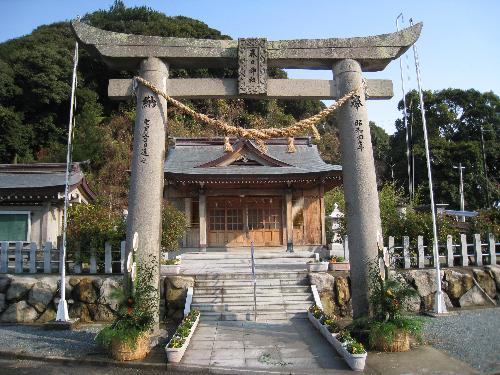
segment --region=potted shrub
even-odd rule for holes
[[[183,320],[167,345],[165,349],[167,356],[169,362],[177,363],[181,360],[189,344],[191,338],[199,322],[200,312],[196,310],[192,310]]]
[[[181,257],[179,256],[174,257],[176,258],[168,259],[162,258],[161,263],[161,273],[162,275],[169,274],[178,274],[180,273],[181,261]]]
[[[307,268],[309,272],[324,272],[328,271],[328,262],[326,262],[318,260],[312,260],[307,263]]]
[[[350,266],[349,262],[344,259],[344,257],[340,256],[332,256],[329,261],[329,270],[332,271],[348,271],[350,270]]]
[[[371,318],[363,320],[363,324],[369,331],[369,343],[371,347],[377,350],[387,352],[395,352],[408,351],[410,348],[410,337],[413,336],[420,342],[423,322],[420,318],[405,313],[404,308],[410,297],[418,295],[416,290],[411,287],[395,273],[389,272],[389,268],[384,262],[384,268],[382,273],[378,265],[373,267],[370,272],[371,286],[371,291],[370,302],[372,314]]]
[[[115,318],[112,324],[102,329],[96,337],[96,341],[110,350],[110,354],[115,360],[124,361],[144,359],[150,350],[150,333],[154,326],[155,322],[154,310],[156,312],[158,299],[157,294],[157,289],[152,286],[150,281],[153,279],[154,260],[153,256],[153,261],[144,263],[137,267],[137,277],[132,276],[135,272],[135,264],[124,289],[117,289],[114,296],[119,300],[118,308],[115,314]]]

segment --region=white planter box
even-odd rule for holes
[[[338,354],[343,355],[343,353],[345,350],[345,349],[340,341],[336,337],[332,337],[331,343],[332,345],[338,353]]]
[[[328,271],[328,262],[316,262],[314,263],[308,263],[307,266],[309,272],[324,272]]]
[[[186,340],[184,344],[181,348],[168,348],[167,346],[166,350],[167,358],[169,363],[176,363],[180,362],[189,344],[188,340]]]
[[[367,357],[367,353],[361,354],[352,354],[346,351],[346,354],[344,355],[343,356],[347,363],[351,368],[352,370],[357,371],[363,371],[365,366],[365,362]]]
[[[179,264],[177,265],[161,265],[161,274],[164,275],[168,275],[179,274],[180,272],[181,265]]]
[[[339,347],[339,351],[338,351],[346,361],[349,366],[350,366],[352,370],[357,371],[362,371],[364,370],[367,353],[359,354],[352,354],[347,351],[346,346],[345,346],[336,340],[340,345]]]
[[[311,312],[308,311],[308,317],[309,319],[316,329],[320,329],[321,324],[320,323],[314,316]]]
[[[349,262],[338,262],[334,263],[329,263],[329,270],[332,271],[348,271],[350,270],[350,266]]]
[[[334,346],[334,342],[339,340],[336,340],[336,335],[337,337],[338,333],[331,333],[327,336],[326,337],[327,341],[333,346]]]
[[[325,338],[326,338],[331,335],[330,331],[328,330],[328,326],[326,325],[321,324],[320,331]]]
[[[200,317],[200,313],[192,326],[189,334],[186,338],[184,343],[182,347],[178,348],[169,348],[167,343],[165,349],[167,356],[168,362],[175,363],[176,363],[180,362],[189,344],[191,338],[199,322]]]
[[[330,333],[326,325],[321,324],[321,322],[317,319],[316,319],[312,313],[307,311],[308,318],[311,322],[320,332],[335,349],[345,360],[351,369],[355,371],[362,371],[364,370],[367,353],[361,354],[352,354],[348,352],[346,348],[337,338],[338,333]]]

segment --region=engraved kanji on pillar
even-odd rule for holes
[[[256,95],[267,95],[267,81],[268,77],[267,68],[267,40],[264,38],[240,38],[238,41],[238,88],[239,94]]]

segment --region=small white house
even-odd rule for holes
[[[34,164],[0,164],[0,241],[12,241],[35,242],[40,246],[48,240],[57,246],[57,238],[61,235],[64,205],[65,177],[66,163],[36,163]],[[80,168],[79,163],[73,163],[69,180],[70,202],[86,204],[95,199],[95,194],[88,186],[84,175]]]

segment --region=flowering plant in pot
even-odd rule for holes
[[[199,322],[200,312],[196,310],[192,310],[183,320],[167,345],[165,349],[167,356],[169,362],[180,362],[184,353],[188,346],[191,338]]]
[[[350,269],[350,265],[348,261],[346,261],[344,257],[340,256],[332,256],[329,261],[329,270],[334,271],[347,271]]]
[[[180,257],[179,255],[175,257],[170,259],[162,258],[160,262],[161,264],[161,273],[164,274],[178,274],[180,273],[181,263],[181,255]]]
[[[155,257],[151,255],[152,261],[141,263],[137,270],[137,275],[135,275],[136,267],[133,267],[133,272],[128,277],[125,288],[115,290],[113,297],[119,300],[118,308],[115,314],[115,318],[112,324],[102,329],[96,337],[96,341],[102,345],[110,349],[111,355],[114,359],[123,361],[143,359],[150,352],[150,333],[154,326],[155,322],[155,317],[154,313],[157,309],[158,291],[151,283],[154,273]]]
[[[389,267],[385,262],[380,262],[384,264],[382,271],[379,265],[372,265],[370,272],[371,290],[370,301],[371,317],[358,320],[355,324],[359,328],[363,328],[369,331],[368,335],[370,347],[380,351],[395,352],[408,351],[410,348],[410,336],[414,337],[420,342],[423,323],[421,318],[405,313],[406,306],[410,298],[418,295],[417,291],[407,284],[400,276],[393,272],[390,272]]]

